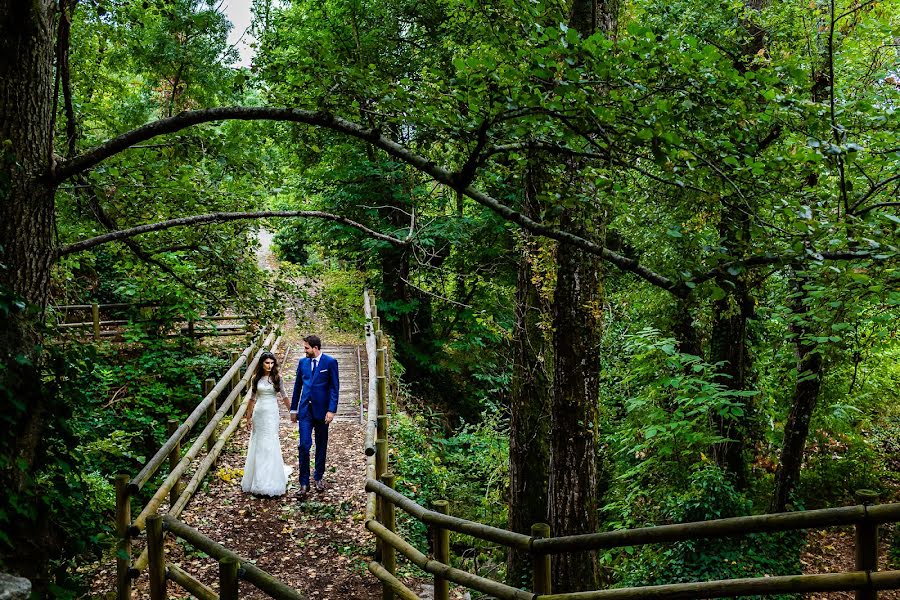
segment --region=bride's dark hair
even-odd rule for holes
[[[276,392],[281,392],[281,378],[279,374],[278,363],[277,359],[273,353],[267,351],[262,353],[256,368],[252,381],[252,396],[256,396],[258,383],[260,379],[266,376],[263,364],[265,360],[270,359],[275,361],[269,376]]]

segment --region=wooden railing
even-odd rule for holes
[[[370,387],[369,416],[365,446],[367,461],[367,479],[365,488],[369,493],[364,525],[376,538],[376,556],[368,568],[382,583],[383,599],[417,600],[417,596],[396,577],[396,552],[434,577],[434,599],[449,599],[449,582],[504,600],[624,600],[708,598],[821,592],[856,591],[857,600],[875,600],[878,590],[900,589],[900,571],[878,572],[878,528],[880,524],[900,521],[900,504],[872,505],[876,494],[863,490],[857,493],[860,505],[811,511],[772,514],[561,537],[550,537],[550,527],[543,523],[534,523],[530,536],[450,516],[447,501],[436,501],[431,511],[394,490],[394,478],[388,460],[388,420],[385,372],[385,338],[381,331],[373,299],[367,294],[365,298],[367,325],[367,347],[370,357],[370,381],[376,381],[374,389]],[[650,544],[852,525],[856,528],[856,570],[851,572],[764,577],[624,588],[553,594],[550,565],[551,555]],[[452,567],[449,546],[449,532],[456,532],[531,554],[533,568],[532,591],[523,590]],[[431,558],[414,547],[395,532],[395,508],[400,509],[431,528],[434,548]]]
[[[303,595],[218,543],[178,520],[170,514],[150,516],[147,521],[147,534],[149,554],[149,567],[150,595],[153,600],[166,599],[166,580],[174,581],[195,597],[204,600],[237,599],[240,579],[249,582],[276,600],[308,600]],[[165,560],[164,533],[169,533],[189,543],[195,548],[204,552],[219,562],[219,594],[180,568]]]
[[[53,307],[56,311],[66,314],[70,311],[91,311],[91,321],[69,321],[65,320],[56,324],[56,329],[60,331],[74,330],[80,332],[90,329],[90,335],[95,341],[104,338],[121,336],[123,326],[133,323],[143,323],[152,322],[152,319],[111,319],[107,313],[111,311],[122,311],[140,308],[146,309],[159,308],[158,306],[137,304],[119,303],[103,304],[94,303],[78,305],[61,305]],[[248,333],[249,315],[212,315],[194,318],[190,317],[182,319],[178,326],[179,330],[172,336],[183,335],[190,337],[243,335]],[[221,322],[230,322],[230,325],[216,325]]]
[[[161,551],[158,529],[163,523],[159,514],[160,508],[168,496],[169,503],[165,523],[171,524],[173,533],[192,543],[200,539],[192,535],[190,528],[178,522],[177,518],[193,496],[240,422],[247,408],[250,382],[261,355],[266,350],[276,352],[281,339],[274,328],[268,327],[262,330],[242,353],[232,352],[232,365],[219,381],[207,378],[204,387],[205,396],[183,423],[168,422],[169,438],[136,476],[121,473],[115,477],[116,500],[117,564],[117,599],[124,600],[131,597],[131,581],[149,568],[152,599],[165,598],[165,577],[175,581],[192,593],[198,589],[202,599],[218,597],[179,568],[160,567],[159,553],[151,558],[152,552]],[[166,461],[169,465],[169,474],[135,519],[131,518],[132,499]],[[180,443],[205,414],[207,424],[182,456]],[[148,529],[147,546],[136,560],[132,560],[131,540]],[[207,453],[184,489],[180,489],[179,480],[205,447]],[[215,438],[217,427],[228,413],[233,417],[227,427]],[[252,573],[247,580],[255,583],[257,570],[245,568],[237,574]],[[297,599],[302,597],[295,594],[272,597]],[[282,584],[271,589],[290,588]],[[163,579],[162,588],[158,587],[160,575]],[[227,391],[225,400],[218,400]],[[243,401],[235,402],[243,395]],[[156,529],[149,531],[151,525]]]

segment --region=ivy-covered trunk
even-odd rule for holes
[[[0,371],[0,408],[5,430],[0,458],[0,476],[6,500],[0,506],[6,512],[15,553],[1,557],[6,565],[30,576],[40,572],[48,549],[40,533],[24,515],[16,514],[16,503],[26,503],[33,469],[47,422],[53,415],[47,410],[48,402],[40,382],[40,338],[38,320],[47,304],[50,273],[55,254],[54,183],[51,179],[53,88],[53,3],[49,0],[34,1],[4,0],[0,3],[0,95],[0,204],[0,309],[4,314],[0,321],[0,349],[3,367]]]
[[[798,297],[794,299],[792,321],[790,329],[794,339],[797,372],[790,412],[784,427],[784,438],[775,477],[774,491],[771,507],[772,512],[784,512],[799,479],[811,418],[817,404],[821,385],[824,365],[819,345],[811,339],[811,333],[805,324],[806,312],[802,300],[802,294],[805,278],[795,276],[794,287]]]
[[[720,363],[721,383],[729,389],[740,391],[748,390],[751,382],[751,360],[748,336],[748,321],[754,311],[753,302],[745,274],[722,273],[715,282],[724,295],[713,302],[713,322],[711,338],[710,362],[714,364]],[[736,487],[741,490],[746,487],[749,475],[748,454],[752,428],[753,402],[748,397],[743,408],[743,415],[735,418],[720,418],[716,419],[717,433],[727,440],[716,445],[712,450],[713,455],[720,466],[733,477]],[[720,228],[721,245],[726,248],[731,256],[741,256],[749,243],[750,229],[749,207],[737,205],[741,199],[725,203]]]
[[[551,253],[539,253],[538,240],[524,230],[520,233],[521,253],[519,262],[515,297],[514,360],[510,390],[510,459],[509,528],[514,531],[531,535],[531,524],[547,521],[547,491],[550,454],[549,443],[552,352],[541,324],[547,316],[535,278],[535,261]],[[523,212],[532,218],[539,218],[538,189],[544,171],[539,161],[531,160],[525,179],[525,197]],[[512,585],[530,587],[531,560],[529,554],[510,548],[508,555],[507,581]]]

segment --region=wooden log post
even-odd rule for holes
[[[549,554],[536,552],[532,551],[533,585],[533,592],[536,594],[552,594],[551,575],[551,558]],[[531,533],[533,538],[548,538],[550,534],[550,528],[549,524],[543,523],[534,523],[531,528]]]
[[[240,562],[234,557],[226,557],[220,558],[219,565],[220,593],[219,600],[237,600],[239,588],[239,574]]]
[[[194,319],[189,317],[188,322],[188,336],[190,339],[194,339],[195,333],[195,326]]]
[[[371,314],[373,319],[378,317],[377,301],[373,293],[371,296],[370,294]]]
[[[148,573],[150,588],[150,600],[165,600],[167,596],[166,571],[164,549],[164,541],[162,519],[160,515],[154,514],[147,517],[146,527],[148,554]]]
[[[385,441],[386,448],[390,447],[389,446],[388,430],[389,426],[389,416],[381,414],[376,418],[376,439],[380,439]]]
[[[434,550],[433,553],[435,561],[449,565],[450,563],[450,551],[449,530],[442,528],[437,525],[432,525]],[[434,596],[435,600],[449,600],[449,581],[435,574],[434,579]],[[449,502],[446,500],[435,500],[432,505],[434,511],[445,515],[449,514]]]
[[[92,303],[91,307],[92,311],[93,335],[94,341],[99,341],[101,332],[100,329],[100,324],[99,303]]]
[[[131,538],[128,532],[131,520],[131,514],[130,495],[128,489],[128,484],[131,478],[128,474],[121,473],[115,476],[114,481],[116,500],[115,526],[117,538],[117,556],[116,560],[117,572],[117,600],[129,600],[131,596],[131,578],[129,572],[131,565]]]
[[[387,572],[392,575],[396,575],[396,550],[389,544],[384,544],[382,550],[382,563]],[[383,524],[392,532],[396,532],[395,509],[395,505],[386,497],[383,501]],[[387,472],[382,475],[383,483],[394,490],[395,476],[392,472]],[[383,600],[394,600],[394,593],[391,587],[383,584],[383,592],[382,596]]]
[[[206,415],[208,423],[213,420],[217,411],[216,401],[214,398],[207,408]],[[210,394],[216,383],[214,379],[210,378],[205,380],[204,389],[204,397]],[[211,434],[207,440],[207,452],[211,451],[215,444],[215,435]]]
[[[170,473],[176,469],[181,459],[181,445],[179,440],[173,447],[169,455],[169,471]],[[175,505],[183,490],[183,486],[179,481],[171,488],[169,499],[169,504],[170,508]],[[179,424],[174,418],[167,421],[167,437],[171,438],[178,428]]]
[[[230,389],[229,391],[232,391],[240,385],[241,377],[242,379],[241,369],[237,369],[232,377]],[[232,416],[235,414],[240,403],[239,399],[237,399],[231,404],[230,413]],[[231,351],[231,362],[233,366],[240,358],[240,354],[236,351]]]
[[[376,451],[375,457],[376,461],[376,478],[380,481],[382,480],[382,476],[388,471],[388,456],[387,458],[388,447],[387,440],[383,438],[380,438],[375,441]]]
[[[380,332],[381,330],[380,322],[380,318],[377,316],[373,314],[372,323],[373,321],[373,327],[376,332]],[[380,343],[379,346],[377,347],[380,347]]]
[[[383,375],[378,375],[376,378],[376,386],[378,409],[378,414],[379,416],[388,414],[387,394],[387,378]],[[384,348],[378,350],[378,355],[383,365]]]
[[[855,566],[857,571],[864,571],[870,574],[878,571],[878,551],[879,539],[878,524],[867,519],[855,526]],[[867,507],[877,502],[878,493],[872,490],[861,489],[855,493],[857,503]],[[855,596],[857,600],[877,600],[877,590],[870,588],[857,591]]]

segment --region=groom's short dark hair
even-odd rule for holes
[[[314,335],[310,335],[303,338],[303,341],[307,343],[310,347],[317,348],[321,349],[321,340],[318,336]]]

